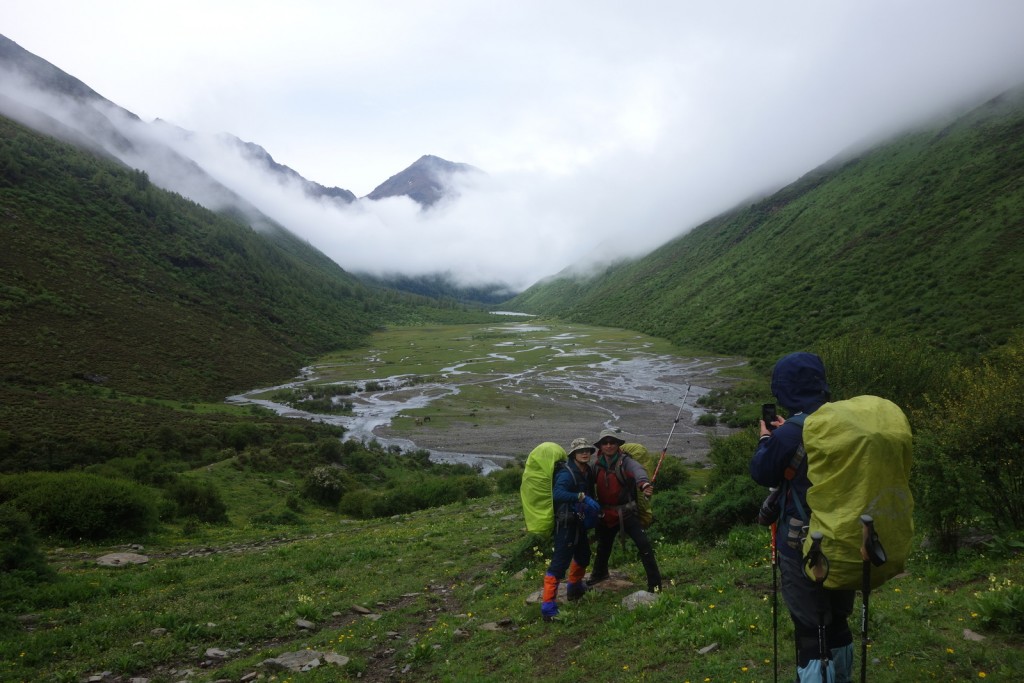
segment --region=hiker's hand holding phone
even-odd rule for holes
[[[785,423],[785,419],[778,415],[774,404],[768,403],[762,405],[762,415],[760,423],[760,437],[770,436],[772,431]]]

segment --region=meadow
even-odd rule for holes
[[[705,512],[730,489],[722,484],[740,471],[756,437],[749,425],[712,439],[707,465],[688,464],[675,489],[664,487],[655,497],[654,537],[666,588],[653,605],[628,610],[622,600],[643,587],[643,570],[631,548],[615,548],[611,569],[627,583],[593,592],[563,609],[560,622],[544,623],[530,597],[539,590],[551,548],[524,530],[517,492],[519,464],[481,478],[465,468],[426,464],[422,452],[398,454],[372,444],[335,451],[321,433],[306,443],[294,432],[277,442],[252,443],[180,474],[202,490],[214,490],[227,509],[220,522],[172,515],[147,533],[89,541],[42,534],[34,542],[49,571],[32,580],[25,565],[0,577],[0,681],[130,681],[339,681],[772,681],[777,663],[784,681],[792,669],[791,627],[781,603],[777,626],[778,656],[773,646],[773,580],[767,530],[752,523],[713,519]],[[952,553],[938,551],[921,526],[906,572],[871,594],[869,681],[1018,681],[1024,676],[1024,577],[1017,534],[981,535]],[[309,473],[327,461],[367,484],[365,495],[392,507],[436,482],[481,481],[450,503],[378,514],[343,514],[344,501],[311,497]],[[424,334],[420,362],[401,365],[414,331],[381,332],[361,353],[323,357],[323,366],[352,367],[357,358],[374,357],[389,370],[428,375],[468,357]],[[302,673],[275,669],[265,661],[289,652],[320,652],[321,666]],[[755,489],[733,493],[736,514],[750,520],[760,492]],[[97,559],[114,551],[146,555],[147,563],[100,566]],[[605,331],[607,337],[637,340],[635,333]],[[736,378],[757,383],[746,368],[736,368]],[[731,395],[759,397],[750,386]],[[4,538],[5,559],[14,542],[25,538]],[[499,407],[476,396],[472,405]],[[747,407],[722,410],[741,417]],[[462,414],[469,404],[446,408]]]

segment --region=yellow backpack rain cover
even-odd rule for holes
[[[806,499],[812,513],[804,549],[805,557],[810,547],[811,534],[816,531],[824,533],[821,548],[829,563],[829,573],[823,585],[831,589],[858,589],[862,588],[863,564],[861,552],[863,529],[861,514],[869,514],[888,560],[880,566],[870,565],[870,587],[875,588],[902,571],[911,548],[913,529],[913,499],[909,488],[912,454],[912,435],[908,420],[896,403],[875,396],[865,395],[846,400],[827,403],[806,418],[803,428],[803,441],[807,456],[809,487]]]
[[[553,474],[556,466],[567,459],[567,454],[561,446],[552,442],[544,442],[532,450],[527,459],[522,478],[520,493],[527,530],[532,533],[548,535],[554,531],[554,509],[552,497]]]
[[[636,443],[625,443],[619,449],[626,453],[639,462],[647,472],[649,478],[653,476],[656,462],[652,455],[643,445]],[[643,527],[648,528],[654,520],[652,500],[638,491],[636,495],[637,505],[637,516]]]

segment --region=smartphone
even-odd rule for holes
[[[766,403],[762,405],[762,419],[764,422],[767,429],[771,431],[777,428],[772,424],[777,418],[776,407],[774,403]]]

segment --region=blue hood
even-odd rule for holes
[[[772,376],[771,390],[778,403],[791,413],[804,412],[811,412],[829,400],[830,391],[826,379],[826,374],[823,362],[817,355],[805,352],[797,352],[782,357],[775,365]]]

